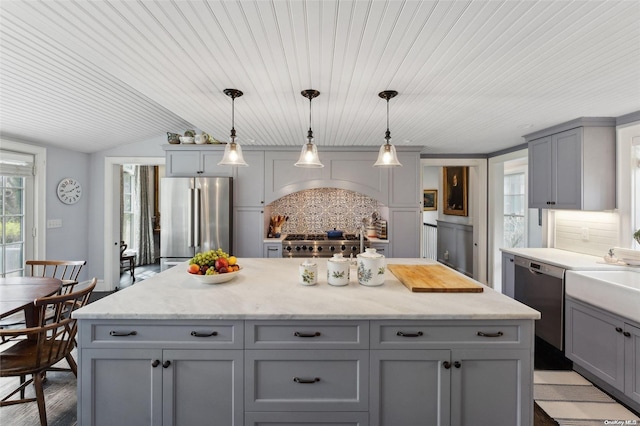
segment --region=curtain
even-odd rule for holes
[[[151,199],[149,187],[151,182],[152,175],[150,166],[135,166],[135,171],[134,200],[136,213],[134,216],[136,223],[134,227],[134,239],[137,244],[137,252],[136,265],[143,265],[155,263],[155,252],[153,236],[153,229],[152,218],[154,214]]]

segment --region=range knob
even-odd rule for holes
[[[289,252],[293,249],[292,248],[291,246],[287,246],[285,249]]]
[[[318,248],[317,246],[317,251],[320,252],[324,249],[320,246]]]
[[[295,247],[296,251],[300,251],[301,249],[301,247],[299,246],[297,246]]]
[[[335,247],[334,246],[330,246],[330,248],[329,248],[331,252],[335,251]]]
[[[313,246],[309,246],[308,249],[311,253],[314,249],[314,247]]]
[[[302,248],[303,251],[307,249],[306,245],[303,245]]]
[[[341,245],[341,250],[344,250],[342,251],[346,250],[346,245],[342,244],[344,245]]]
[[[351,249],[352,252],[354,252],[358,250],[358,247],[356,246],[352,246]]]

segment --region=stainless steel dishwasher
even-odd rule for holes
[[[526,258],[515,256],[515,299],[541,313],[541,319],[535,322],[535,335],[562,351],[564,347],[564,269],[553,265],[546,264]]]

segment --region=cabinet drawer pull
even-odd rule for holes
[[[619,333],[622,333],[623,331],[624,330],[620,327],[615,327],[615,331]]]
[[[310,384],[315,383],[320,381],[320,379],[321,378],[317,377],[310,379],[305,379],[297,377],[294,377],[293,380],[294,382],[304,384]]]
[[[151,365],[152,365],[153,368],[157,367],[160,363],[161,362],[157,359],[153,361]]]
[[[216,336],[219,334],[215,331],[210,332],[212,333],[202,333],[195,331],[191,331],[191,336],[198,337],[209,337]]]
[[[443,363],[443,367],[446,369],[450,369],[451,365],[452,364],[448,361],[444,361]]]
[[[171,361],[167,360],[162,364],[163,369],[164,368],[168,368],[171,364]]]
[[[111,336],[119,337],[132,336],[138,335],[136,331],[113,331],[113,330],[109,332],[110,337]]]
[[[630,332],[626,332],[626,331],[622,334],[626,337],[631,337],[631,333]]]
[[[320,332],[310,333],[305,333],[296,331],[295,333],[294,331],[294,336],[298,337],[307,338],[318,337],[322,334]]]
[[[495,333],[486,333],[479,331],[478,333],[477,331],[477,336],[486,337],[499,337],[503,336],[503,332],[500,331]]]
[[[400,331],[399,330],[396,334],[397,336],[406,337],[418,337],[423,336],[423,332],[419,331],[416,333],[407,333]]]

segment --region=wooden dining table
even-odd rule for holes
[[[25,314],[25,321],[27,327],[37,326],[39,322],[38,314],[38,310],[34,309],[34,300],[43,297],[54,295],[59,291],[62,285],[62,281],[56,278],[42,277],[6,277],[0,279],[0,319],[23,310]]]

